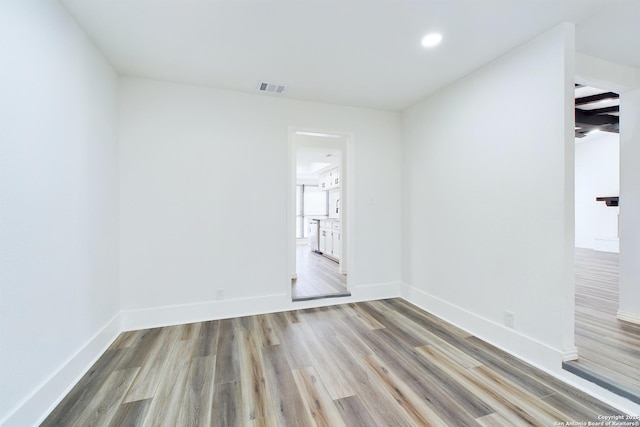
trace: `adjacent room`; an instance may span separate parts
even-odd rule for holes
[[[387,2],[192,1],[4,0],[0,12],[0,426],[45,425],[541,425],[640,414],[638,364],[640,357],[640,191],[640,3],[634,0],[522,0]]]
[[[291,135],[295,156],[296,177],[295,182],[296,200],[295,273],[292,279],[292,301],[299,301],[326,298],[350,296],[347,284],[346,252],[344,248],[346,239],[345,213],[343,207],[346,194],[346,165],[343,159],[346,155],[347,138],[343,136],[318,132],[296,131]]]
[[[619,312],[620,286],[620,228],[619,224],[620,206],[620,98],[618,94],[609,90],[576,83],[575,88],[576,103],[575,138],[575,201],[576,337],[579,359],[564,363],[565,368],[604,387],[639,403],[640,399],[640,366],[637,349],[640,342],[640,328],[634,322],[620,321],[625,316]]]

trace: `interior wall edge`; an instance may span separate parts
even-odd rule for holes
[[[39,425],[70,391],[116,339],[121,332],[121,314],[118,312],[65,362],[29,395],[10,412],[5,419],[0,420],[0,425],[4,427],[21,427],[31,425]]]
[[[558,350],[527,336],[456,306],[433,296],[404,282],[401,291],[401,298],[427,312],[438,317],[447,322],[531,365],[536,368],[590,395],[615,408],[631,415],[640,415],[640,406],[599,386],[562,369],[562,359],[573,350],[571,349],[564,351]]]
[[[577,359],[578,353],[575,341],[575,225],[576,218],[575,211],[575,76],[575,58],[576,54],[575,29],[574,23],[562,23],[564,47],[564,63],[562,72],[564,77],[564,95],[562,99],[564,114],[564,142],[564,171],[563,224],[564,243],[563,247],[564,265],[562,278],[564,291],[559,297],[563,300],[559,326],[562,332],[561,345],[563,352],[562,361],[568,361]]]

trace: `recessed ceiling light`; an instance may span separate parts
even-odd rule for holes
[[[434,47],[438,45],[442,40],[442,35],[439,33],[429,33],[422,38],[421,43],[423,47],[428,48]]]

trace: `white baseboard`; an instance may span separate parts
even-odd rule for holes
[[[428,312],[433,314],[473,335],[478,338],[500,349],[505,351],[526,362],[536,366],[560,366],[564,357],[571,357],[573,350],[561,351],[527,336],[516,330],[490,320],[408,285],[403,283],[401,293],[404,299]],[[536,355],[536,359],[532,361],[530,355]]]
[[[564,351],[562,359],[563,362],[567,362],[577,360],[579,359],[577,346],[572,348]]]
[[[633,415],[640,415],[640,406],[624,397],[616,394],[591,381],[580,377],[573,373],[563,369],[561,365],[557,365],[552,368],[533,363],[529,363],[534,367],[548,374],[570,386],[574,387],[579,390],[626,414]]]
[[[56,371],[19,404],[6,418],[0,421],[0,425],[4,427],[39,425],[55,407],[69,392],[82,377],[114,341],[121,331],[120,312],[109,321]]]
[[[230,299],[200,303],[166,306],[132,310],[125,310],[121,311],[123,331],[143,329],[190,323],[211,320],[244,316],[282,311],[288,297],[284,294],[247,298]]]
[[[286,294],[271,295],[256,297],[232,299],[192,304],[188,304],[132,310],[125,310],[121,311],[123,331],[135,330],[196,322],[210,320],[236,317],[331,305],[363,301],[399,297],[400,282],[386,282],[350,287],[352,296],[346,297],[321,299],[308,301],[292,302],[290,296]]]
[[[573,383],[594,396],[622,410],[633,413],[640,407],[560,369],[560,361],[572,360],[575,349],[560,352],[519,333],[434,297],[420,290],[398,282],[388,282],[353,287],[351,297],[316,300],[293,303],[287,294],[283,294],[203,303],[123,311],[115,316],[68,360],[30,395],[25,398],[7,417],[0,421],[0,425],[7,427],[39,425],[95,362],[122,331],[232,317],[387,298],[402,297],[410,302],[529,363],[569,383]],[[618,312],[619,318],[640,320],[637,314]],[[535,362],[528,359],[527,354],[537,354]],[[508,348],[501,346],[502,342],[509,342]]]
[[[401,282],[384,282],[373,284],[363,285],[355,287],[352,292],[358,299],[358,301],[362,301],[383,299],[401,297]]]
[[[181,324],[201,321],[316,307],[363,301],[399,297],[400,282],[387,282],[352,287],[352,297],[322,299],[302,302],[291,302],[290,295],[282,294],[190,304],[121,311],[110,320],[54,373],[21,402],[0,422],[1,427],[20,427],[40,424],[113,342],[120,333],[124,331]]]
[[[597,385],[562,369],[562,361],[574,360],[577,355],[576,348],[560,351],[552,348],[520,333],[439,299],[406,284],[402,284],[402,297],[409,302],[491,344],[568,384],[577,388],[623,412],[634,415],[640,415],[640,406]],[[535,360],[531,359],[530,355],[535,355]]]
[[[617,318],[620,320],[632,323],[639,324],[640,324],[640,314],[622,311],[623,310],[618,310],[617,313]]]

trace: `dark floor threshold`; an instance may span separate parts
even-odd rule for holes
[[[292,300],[294,302],[306,301],[313,300],[329,298],[346,297],[350,297],[352,293],[348,292],[345,292],[347,293],[329,294],[324,294],[311,296],[299,297],[293,297]]]
[[[639,394],[596,373],[579,365],[579,362],[573,361],[562,363],[562,368],[567,371],[596,384],[602,387],[635,403],[640,404],[640,396]]]

